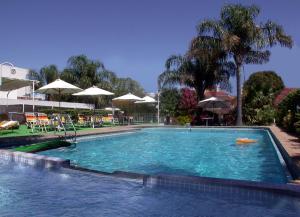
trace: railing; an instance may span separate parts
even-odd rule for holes
[[[53,117],[55,119],[57,119],[59,126],[64,132],[64,139],[67,140],[71,141],[72,143],[76,143],[77,139],[77,131],[71,118],[68,114],[64,115],[58,114],[54,114]],[[69,134],[67,133],[71,131],[75,132],[73,133],[75,134]]]

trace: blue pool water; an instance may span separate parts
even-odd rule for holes
[[[11,164],[4,164],[0,163],[0,217],[51,217],[55,216],[74,217],[97,217],[101,216],[110,217],[120,216],[125,217],[152,217],[156,216],[173,217],[207,216],[220,217],[236,217],[243,216],[247,217],[260,216],[269,217],[274,216],[287,217],[300,216],[300,198],[292,197],[285,195],[274,195],[270,198],[267,192],[257,192],[260,199],[251,199],[251,197],[232,197],[232,194],[228,195],[216,195],[209,193],[188,192],[163,188],[154,188],[144,187],[140,182],[86,173],[68,169],[62,169],[57,171],[39,170],[29,167]],[[254,195],[249,193],[245,194],[242,189],[235,188],[232,192],[239,192],[239,195]]]
[[[257,181],[276,183],[287,183],[285,171],[282,166],[267,131],[263,130],[245,129],[194,129],[190,132],[186,129],[175,129],[157,128],[155,129],[144,129],[138,132],[122,135],[101,137],[94,139],[80,141],[75,148],[61,148],[42,152],[40,154],[54,156],[70,160],[75,164],[88,168],[106,172],[123,171],[151,174],[165,173],[170,174],[189,175],[222,178]],[[235,142],[238,137],[244,138],[246,137],[257,140],[257,143],[245,145],[236,145]]]

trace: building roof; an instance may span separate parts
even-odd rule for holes
[[[23,87],[30,86],[31,86],[33,81],[32,80],[22,79],[14,78],[2,77],[2,85],[0,85],[0,91],[12,91]]]
[[[294,91],[298,90],[298,88],[284,88],[276,97],[274,101],[274,105],[278,106],[283,100],[287,95]]]
[[[205,98],[216,97],[226,101],[232,101],[236,98],[235,97],[230,95],[228,92],[220,90],[221,91],[211,90],[206,90],[204,94],[204,96]]]

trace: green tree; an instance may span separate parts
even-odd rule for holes
[[[144,95],[144,90],[140,84],[136,81],[130,78],[120,78],[113,72],[106,69],[101,61],[89,59],[86,55],[77,55],[69,58],[67,63],[67,67],[60,73],[55,65],[51,65],[41,68],[41,70],[37,72],[38,71],[31,70],[29,75],[30,79],[34,79],[40,81],[36,87],[36,89],[51,82],[60,77],[63,80],[81,88],[84,89],[94,86],[113,92],[117,96],[130,92],[137,95],[142,96]],[[88,103],[96,103],[96,105],[109,104],[111,96],[105,96],[99,97],[95,99],[95,97],[77,97],[70,95],[64,95],[61,100],[68,101],[72,101]],[[49,100],[53,100],[57,99],[57,96],[50,95],[46,97]]]
[[[265,95],[270,94],[274,94],[275,97],[284,87],[284,84],[280,76],[278,75],[273,71],[262,71],[260,72],[256,72],[251,74],[248,80],[244,83],[243,90],[243,99],[244,103],[247,103],[251,101],[256,96],[257,92],[261,92]]]
[[[300,133],[300,112],[299,112],[295,114],[295,122],[294,127],[295,125],[296,131],[299,135]]]
[[[55,65],[52,64],[52,65],[42,67],[38,72],[34,70],[30,70],[29,75],[29,79],[40,81],[37,83],[36,84],[35,89],[37,89],[43,86],[52,82],[60,77],[60,73],[58,69]],[[55,99],[55,96],[52,96],[47,94],[46,97],[46,99],[50,100],[51,99]]]
[[[162,115],[170,116],[174,117],[176,114],[178,106],[180,99],[180,94],[178,90],[174,88],[170,89],[162,89],[160,96],[160,110]]]
[[[258,125],[267,125],[273,122],[275,115],[275,110],[273,104],[276,95],[284,88],[284,84],[280,76],[278,76],[275,72],[271,71],[263,71],[261,72],[257,72],[253,73],[245,83],[243,89],[243,103],[244,119],[247,124]]]
[[[60,73],[58,69],[55,65],[52,64],[52,65],[42,67],[38,72],[34,70],[30,70],[29,74],[29,78],[35,80],[39,81],[39,83],[37,83],[37,87],[39,87],[43,86],[52,82],[58,78],[60,77]]]
[[[67,68],[63,70],[62,75],[61,74],[62,79],[68,82],[80,87],[84,89],[88,88],[94,85],[99,85],[101,80],[100,75],[102,73],[106,70],[103,63],[97,60],[90,60],[87,56],[83,55],[79,55],[77,56],[73,56],[68,59],[68,64]]]
[[[229,4],[222,8],[219,20],[206,20],[200,23],[198,27],[198,36],[204,36],[213,37],[217,40],[222,41],[224,48],[233,59],[235,64],[237,95],[237,125],[242,125],[242,108],[241,85],[241,70],[244,64],[262,64],[268,62],[270,55],[269,47],[272,47],[278,44],[282,46],[291,48],[293,43],[292,38],[284,32],[283,27],[270,20],[264,23],[262,22],[258,23],[257,18],[261,10],[256,5],[248,6],[244,6],[240,4]]]
[[[283,127],[287,130],[293,132],[295,132],[298,126],[297,122],[299,121],[298,117],[295,115],[299,112],[298,109],[300,105],[300,90],[298,90],[292,92],[286,96],[278,106],[277,111],[277,117],[276,122],[279,126]]]
[[[170,86],[183,85],[195,89],[199,100],[203,99],[205,90],[217,84],[220,84],[224,87],[229,88],[229,78],[233,73],[234,68],[232,62],[228,62],[226,54],[221,48],[220,41],[214,39],[210,37],[204,37],[200,36],[193,39],[189,50],[185,56],[171,56],[166,62],[166,71],[161,74],[158,79],[159,87],[162,88]]]
[[[114,84],[113,90],[116,96],[119,96],[124,94],[131,93],[139,96],[143,96],[144,94],[144,90],[142,86],[136,81],[130,78],[117,78]]]
[[[274,93],[270,92],[266,94],[262,91],[256,91],[256,93],[250,101],[246,103],[248,104],[244,104],[244,118],[247,124],[254,125],[268,125],[272,123],[273,123],[276,113],[275,109],[273,105]]]

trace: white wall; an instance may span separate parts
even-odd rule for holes
[[[16,73],[15,74],[11,74],[11,66],[7,65],[0,65],[0,74],[2,70],[2,77],[16,78],[23,79],[28,79],[29,69],[14,67],[16,71]],[[30,87],[19,88],[21,89],[15,90],[10,92],[8,96],[9,99],[17,99],[18,96],[24,96],[27,94],[31,94],[31,89],[33,89],[29,86]],[[7,98],[7,92],[1,91],[0,92],[0,98]]]

